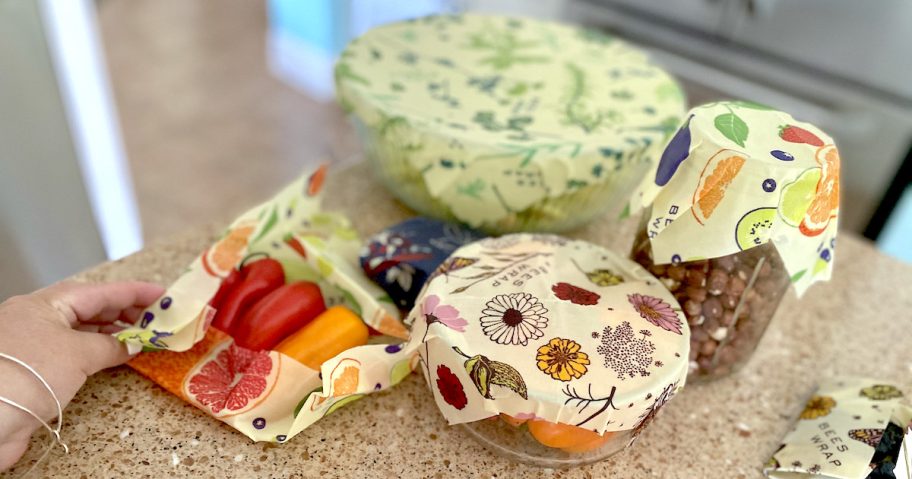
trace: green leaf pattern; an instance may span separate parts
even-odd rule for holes
[[[714,124],[717,130],[730,140],[739,146],[744,147],[749,133],[749,129],[746,122],[733,112],[719,114],[714,120]]]

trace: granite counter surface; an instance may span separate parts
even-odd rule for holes
[[[877,252],[869,242],[849,233],[841,235],[832,282],[814,286],[800,301],[789,293],[749,364],[740,373],[712,383],[688,385],[630,450],[604,462],[570,470],[548,470],[512,463],[487,451],[457,427],[448,427],[420,377],[415,373],[395,389],[356,402],[323,419],[285,445],[258,444],[165,391],[126,366],[104,371],[90,379],[66,410],[63,435],[72,450],[67,456],[56,450],[37,470],[36,477],[94,478],[99,477],[195,477],[204,478],[269,477],[510,478],[515,477],[722,478],[759,478],[761,466],[776,448],[820,378],[832,375],[868,375],[894,381],[907,392],[912,392],[912,349],[908,348],[912,324],[912,268]],[[146,280],[168,284],[222,229],[214,224],[150,246],[130,257],[98,266],[75,277],[83,281]],[[373,180],[365,164],[332,175],[326,193],[326,208],[345,211],[364,237],[412,215]],[[626,252],[631,241],[632,219],[622,224],[605,220],[569,234]],[[29,453],[8,476],[15,477],[39,455],[46,439],[38,433]]]

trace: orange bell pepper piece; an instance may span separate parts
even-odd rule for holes
[[[548,447],[565,449],[569,452],[583,452],[600,446],[610,438],[613,434],[600,435],[590,430],[570,425],[555,423],[543,420],[532,420],[527,423],[529,431],[538,442]]]
[[[615,432],[605,432],[604,434],[593,439],[591,441],[573,446],[563,448],[564,451],[574,453],[582,453],[597,449],[597,448],[601,447],[612,439],[617,433]]]
[[[344,306],[333,306],[322,313],[311,322],[288,337],[274,349],[315,370],[319,370],[321,365],[326,361],[344,351],[354,347],[366,344],[368,337],[368,328],[358,316]]]

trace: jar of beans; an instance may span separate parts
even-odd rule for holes
[[[813,125],[796,120],[787,113],[747,101],[721,101],[695,107],[665,147],[651,181],[643,182],[639,199],[651,208],[643,222],[630,255],[663,282],[680,304],[690,326],[689,377],[693,379],[720,377],[743,366],[758,344],[787,289],[793,286],[799,298],[812,284],[830,279],[838,226],[840,157],[832,138]]]
[[[755,349],[790,284],[790,278],[775,247],[770,242],[736,253],[716,258],[667,264],[654,264],[645,224],[639,233],[633,246],[632,257],[660,280],[670,290],[681,305],[691,329],[689,364],[689,380],[724,376],[743,366]]]

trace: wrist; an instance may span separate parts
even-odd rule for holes
[[[56,418],[56,407],[53,400],[41,384],[29,371],[10,361],[0,358],[0,386],[0,396],[27,408],[46,421]],[[19,439],[20,435],[30,436],[37,428],[41,427],[40,423],[27,413],[4,402],[0,402],[0,444],[11,438]]]

